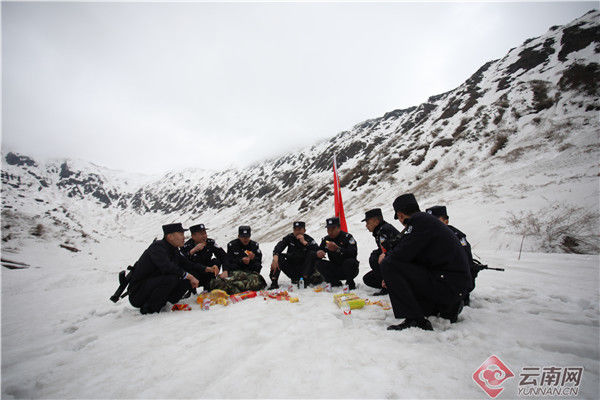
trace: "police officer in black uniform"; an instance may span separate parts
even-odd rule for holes
[[[384,257],[386,252],[392,249],[399,239],[400,232],[393,226],[389,223],[385,222],[380,207],[366,212],[365,217],[362,221],[366,222],[366,227],[373,235],[378,248],[373,250],[369,258],[369,264],[372,270],[363,276],[363,280],[366,285],[371,287],[380,289],[380,291],[373,294],[374,296],[387,295],[388,293],[387,289],[382,287],[382,276],[380,270],[380,264]]]
[[[297,284],[302,276],[306,287],[310,283],[316,282],[308,282],[314,271],[314,266],[316,257],[316,253],[319,248],[316,242],[313,238],[306,234],[305,222],[296,220],[293,224],[293,232],[287,235],[280,241],[276,245],[273,251],[273,260],[271,266],[270,278],[272,282],[269,289],[275,289],[279,287],[278,280],[281,270],[291,279],[293,284]],[[287,248],[287,253],[282,252]]]
[[[472,254],[471,246],[467,240],[465,234],[453,226],[449,224],[449,219],[446,206],[433,206],[433,207],[426,209],[426,213],[430,214],[438,218],[442,222],[456,235],[460,242],[467,256],[470,268],[472,279],[472,283],[474,289],[475,286],[475,279],[479,271],[479,270],[475,265]],[[465,305],[469,305],[470,301],[469,294],[468,292],[465,296],[464,301]]]
[[[334,286],[341,286],[340,280],[345,279],[350,289],[355,289],[356,285],[353,279],[358,275],[359,269],[359,262],[357,259],[357,244],[352,235],[341,230],[339,218],[335,217],[326,219],[326,224],[328,235],[323,238],[316,254],[317,258],[316,267],[327,282]],[[330,260],[323,260],[326,254]]]
[[[412,327],[416,327],[426,330],[434,330],[425,316],[438,314],[454,323],[463,307],[463,295],[472,289],[472,282],[467,258],[457,237],[438,219],[420,210],[414,195],[409,193],[396,198],[393,204],[395,216],[405,227],[401,238],[391,251],[387,252],[380,266],[385,285],[388,289],[395,317],[405,319],[401,324],[389,326],[387,330],[401,330]]]
[[[207,237],[206,228],[204,224],[198,224],[190,227],[191,237],[184,245],[181,250],[184,255],[193,263],[193,267],[185,270],[191,273],[199,280],[201,286],[208,291],[210,281],[218,275],[221,267],[226,260],[227,255],[223,249],[216,244],[215,240]]]
[[[238,238],[229,242],[227,247],[228,263],[223,267],[224,271],[221,275],[223,277],[227,277],[230,272],[238,270],[248,272],[252,272],[260,274],[262,258],[262,253],[257,242],[250,239],[251,235],[251,230],[250,226],[240,226],[238,230]]]
[[[184,270],[192,263],[178,250],[184,243],[184,229],[180,223],[162,225],[164,236],[162,240],[155,240],[144,252],[135,264],[131,274],[129,286],[129,300],[132,306],[139,308],[142,314],[161,312],[167,301],[176,304],[188,290],[198,287],[199,281],[191,274]]]

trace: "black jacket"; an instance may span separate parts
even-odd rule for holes
[[[478,269],[474,265],[471,247],[470,243],[467,240],[465,234],[456,228],[450,225],[446,225],[458,238],[460,243],[466,254],[469,265],[471,269],[471,274],[475,276],[471,276],[474,278],[478,272]]]
[[[139,259],[134,265],[134,268],[131,274],[130,285],[130,291],[135,291],[138,285],[145,280],[151,278],[162,275],[173,275],[184,278],[186,274],[184,267],[190,263],[177,248],[168,243],[165,239],[160,240],[155,240],[143,253]]]
[[[190,251],[197,245],[193,239],[188,240],[181,249],[182,253],[191,261],[202,265],[208,267],[215,265],[221,267],[226,262],[227,256],[226,252],[222,248],[217,245],[213,239],[208,238],[206,242],[206,246],[200,251],[190,255]]]
[[[422,266],[432,272],[437,278],[447,280],[457,291],[468,291],[472,289],[471,274],[466,255],[456,235],[434,216],[420,212],[415,214],[405,221],[405,228],[397,245],[388,253],[382,263],[382,267],[393,268],[401,263],[410,263]]]
[[[473,260],[471,246],[469,242],[467,241],[466,236],[465,234],[456,228],[451,225],[447,225],[448,228],[455,234],[464,250],[467,256],[468,262],[469,260],[469,265],[473,265]]]
[[[244,246],[238,238],[228,243],[227,249],[228,261],[223,267],[223,269],[228,271],[243,270],[255,272],[259,273],[262,267],[261,263],[262,261],[262,253],[257,242],[251,240],[247,246]],[[248,255],[244,251],[251,251],[255,254],[255,258],[247,265],[241,260]]]
[[[338,263],[342,263],[346,259],[356,259],[357,255],[357,244],[355,240],[352,235],[346,232],[341,231],[339,235],[334,239],[330,238],[329,236],[325,236],[322,240],[319,249],[327,252],[328,257],[331,262]],[[326,243],[328,241],[336,243],[339,247],[338,251],[334,252],[327,250]]]
[[[378,248],[380,254],[383,247],[386,252],[391,250],[398,242],[400,238],[400,233],[394,226],[389,223],[382,221],[374,230],[372,233],[375,239]]]
[[[317,243],[313,238],[306,234],[304,234],[304,239],[309,243],[305,246],[295,237],[293,233],[290,233],[277,243],[273,251],[273,255],[280,255],[287,247],[287,252],[288,258],[303,258],[309,250],[316,251],[319,249]]]

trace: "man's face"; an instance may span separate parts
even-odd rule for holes
[[[334,227],[327,227],[327,232],[329,237],[333,239],[337,238],[341,231],[341,228],[337,226],[332,226]]]
[[[185,237],[184,232],[173,232],[168,234],[167,235],[166,237],[168,242],[172,245],[176,247],[181,247],[184,245],[185,241]]]
[[[240,236],[238,237],[240,241],[241,241],[244,246],[247,246],[250,242],[251,238],[249,237],[244,237]]]
[[[379,225],[380,221],[378,217],[371,217],[365,221],[366,228],[371,232],[373,232],[375,228]]]
[[[406,226],[405,221],[405,220],[409,218],[409,216],[405,214],[400,211],[397,211],[396,216],[397,214],[398,219],[402,224],[402,225]]]
[[[301,227],[295,227],[294,226],[293,231],[294,236],[303,235],[305,234],[306,230],[305,228]]]
[[[192,239],[197,243],[205,243],[207,239],[207,234],[205,230],[201,230],[201,231],[194,232],[192,235]]]
[[[439,220],[445,224],[448,225],[449,221],[448,219],[442,216],[438,217]]]

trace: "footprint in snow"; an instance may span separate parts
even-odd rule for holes
[[[91,343],[97,340],[99,338],[96,336],[91,336],[77,342],[73,348],[74,351],[79,351],[83,349],[89,345]]]
[[[76,326],[70,326],[64,329],[64,333],[68,334],[72,334],[76,332],[79,328]]]

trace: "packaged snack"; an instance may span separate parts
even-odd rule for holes
[[[334,302],[341,308],[343,303],[347,303],[351,309],[358,309],[363,308],[365,304],[365,300],[360,298],[356,295],[352,293],[341,293],[334,295]]]
[[[191,306],[188,304],[174,304],[171,309],[171,311],[189,311],[191,310]]]

